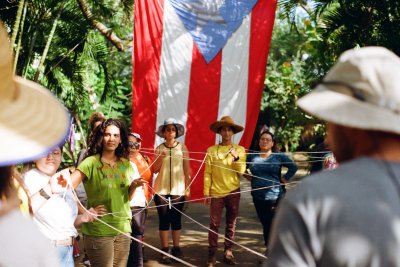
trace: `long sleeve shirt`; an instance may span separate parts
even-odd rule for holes
[[[204,174],[204,196],[222,197],[240,187],[240,176],[245,172],[246,166],[246,155],[244,147],[234,144],[225,146],[217,145],[209,147],[207,151],[205,171]],[[240,158],[235,162],[233,157],[229,152],[233,147]]]
[[[282,190],[280,178],[281,178],[281,170],[282,166],[289,168],[287,172],[283,177],[284,179],[289,180],[296,172],[298,168],[296,164],[286,155],[283,153],[275,153],[266,158],[262,158],[259,154],[253,154],[248,157],[248,166],[253,176],[251,182],[252,189],[264,188],[265,189],[256,190],[252,191],[252,197],[261,200],[277,200],[281,195],[283,193]]]

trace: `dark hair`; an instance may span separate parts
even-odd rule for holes
[[[0,199],[7,198],[12,188],[12,184],[13,168],[12,166],[3,166],[5,167],[0,167]]]
[[[87,137],[87,142],[88,144],[93,136],[95,128],[95,124],[98,122],[99,122],[103,123],[106,119],[102,112],[93,112],[90,117],[89,120],[89,131]]]
[[[91,156],[97,154],[101,154],[103,150],[103,136],[107,127],[113,125],[120,129],[120,134],[121,142],[115,151],[115,155],[119,158],[123,157],[127,158],[129,151],[128,131],[125,125],[121,120],[111,118],[106,120],[98,127],[95,130],[91,136],[89,141],[88,148],[89,151],[88,156]]]
[[[272,148],[272,152],[276,152],[278,151],[277,146],[277,145],[274,134],[268,130],[263,130],[260,134],[257,145],[259,150],[260,150],[259,143],[260,140],[263,134],[267,134],[271,136],[273,144]]]
[[[173,125],[175,129],[176,134],[178,134],[178,127],[174,124],[166,124],[168,125],[163,125],[162,129],[162,133],[164,133],[166,129],[167,126],[169,125]]]
[[[95,127],[94,125],[98,122],[104,122],[106,119],[103,113],[99,112],[93,112],[90,117],[89,120],[89,128],[90,132],[94,132],[93,131]]]
[[[223,127],[227,127],[231,128],[231,129],[235,134],[235,130],[234,127],[225,125],[221,126],[217,128],[217,133],[221,133],[219,132],[221,131]]]
[[[2,166],[4,167],[0,167],[0,199],[3,200],[9,199],[13,194],[13,193],[17,194],[17,188],[15,187],[13,179],[15,179],[22,190],[23,190],[27,197],[27,203],[30,215],[34,214],[33,213],[31,203],[31,198],[30,198],[28,193],[29,191],[26,186],[20,174],[16,169],[14,166]]]

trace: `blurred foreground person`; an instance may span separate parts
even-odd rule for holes
[[[35,83],[13,75],[11,48],[7,39],[7,34],[4,27],[0,22],[0,148],[0,266],[23,267],[27,266],[38,267],[50,267],[59,266],[55,250],[51,247],[50,243],[39,231],[30,219],[23,216],[19,209],[20,202],[13,182],[15,178],[23,186],[23,182],[13,165],[33,160],[47,154],[51,149],[64,141],[69,129],[69,117],[66,110],[49,91]]]
[[[400,266],[400,174],[400,59],[393,53],[383,47],[368,47],[344,52],[315,90],[298,101],[298,105],[307,112],[328,122],[327,129],[327,144],[340,164],[337,169],[309,176],[297,187],[288,193],[280,205],[273,227],[270,254],[266,266],[321,266]]]

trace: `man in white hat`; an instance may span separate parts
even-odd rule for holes
[[[10,46],[4,26],[0,22],[0,149],[0,260],[0,266],[11,266],[20,267],[25,266],[48,267],[59,266],[55,250],[50,245],[50,240],[45,239],[30,219],[22,215],[19,206],[20,202],[14,183],[14,178],[23,184],[22,180],[13,165],[37,159],[47,154],[56,146],[64,142],[69,129],[69,116],[67,111],[48,90],[35,83],[13,75],[11,46]]]
[[[298,105],[307,112],[327,122],[328,145],[341,165],[337,169],[318,173],[308,177],[297,187],[287,194],[280,207],[275,221],[267,266],[400,266],[400,143],[400,59],[393,53],[383,47],[367,47],[345,52],[314,91],[299,100]]]
[[[233,135],[244,130],[242,126],[235,124],[232,118],[228,116],[225,116],[210,125],[210,130],[221,135],[221,142],[208,148],[204,176],[204,196],[206,199],[206,204],[210,206],[210,230],[208,236],[209,244],[208,267],[216,266],[216,255],[218,244],[218,231],[221,221],[222,213],[224,206],[226,209],[226,222],[224,248],[224,262],[230,265],[235,265],[237,262],[233,255],[232,250],[233,245],[232,241],[235,235],[236,219],[238,214],[240,197],[240,178],[246,168],[246,155],[244,147],[234,144],[232,140]]]

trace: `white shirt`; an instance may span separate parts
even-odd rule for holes
[[[63,240],[69,237],[76,236],[77,232],[74,226],[74,222],[77,216],[78,209],[71,190],[68,190],[64,192],[66,193],[54,194],[38,209],[34,212],[34,221],[37,225],[40,231],[50,240]],[[42,173],[35,169],[33,169],[24,174],[24,180],[31,196],[35,194],[48,183],[50,177]]]
[[[143,186],[138,186],[140,187],[136,187],[132,200],[130,200],[130,206],[132,207],[136,206],[137,207],[145,207],[146,205],[146,199]],[[140,179],[140,174],[137,167],[135,163],[131,162],[132,168],[133,166],[134,172],[133,178],[130,182],[134,181],[132,180]]]

